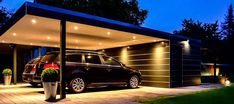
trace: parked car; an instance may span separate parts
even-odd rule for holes
[[[78,93],[83,91],[88,87],[92,86],[115,85],[126,85],[130,88],[137,88],[141,81],[141,73],[137,70],[131,68],[118,61],[114,58],[106,55],[102,53],[89,51],[66,51],[66,65],[65,76],[62,76],[66,79],[66,84],[70,91]],[[42,71],[46,68],[51,68],[51,67],[57,70],[59,70],[59,52],[50,52],[43,56],[39,62],[34,65],[34,67],[29,67],[31,68],[30,70],[27,66],[25,69],[23,76],[23,80],[27,82],[34,83],[41,83],[39,76],[41,76]]]

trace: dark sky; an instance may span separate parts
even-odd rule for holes
[[[228,7],[231,3],[234,4],[234,0],[139,0],[140,7],[148,10],[150,12],[149,13],[148,17],[143,25],[145,27],[153,28],[154,29],[168,32],[172,32],[177,29],[181,29],[181,21],[186,18],[188,19],[190,18],[204,22],[211,23],[215,22],[218,19],[219,23],[223,21],[225,15]],[[3,1],[0,5],[1,6],[7,7],[9,10],[13,11],[17,10],[18,7],[23,4],[26,0],[3,0]],[[33,0],[29,0],[27,1],[31,1]]]

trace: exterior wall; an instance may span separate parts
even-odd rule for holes
[[[170,48],[168,45],[170,44],[167,42],[153,42],[155,43],[150,43],[138,45],[134,45],[129,47],[125,47],[106,49],[105,52],[107,55],[112,56],[119,60],[128,66],[133,67],[131,68],[139,69],[142,74],[142,83],[143,85],[159,87],[165,87],[169,88],[170,86]]]
[[[184,39],[175,37],[171,37],[170,41],[171,57],[171,87],[176,87],[192,85],[197,85],[201,84],[201,54],[200,50],[201,46],[200,47],[200,42],[195,40],[191,40],[187,41],[187,39]]]

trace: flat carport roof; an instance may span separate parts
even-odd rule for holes
[[[168,41],[171,34],[159,31],[137,26],[130,24],[108,19],[104,18],[81,13],[63,9],[44,5],[26,2],[14,15],[8,22],[8,23],[3,26],[0,31],[0,41],[3,43],[7,43],[27,45],[35,46],[60,47],[60,85],[61,83],[60,92],[61,98],[65,98],[65,81],[63,77],[65,66],[65,50],[67,46],[67,48],[76,49],[97,50],[116,47],[121,47],[130,45],[147,43],[159,41]],[[14,48],[14,80],[16,84],[16,60],[17,52]]]
[[[1,36],[0,41],[4,43],[11,43],[27,45],[43,46],[52,47],[59,47],[60,21],[64,19],[66,22],[67,47],[67,48],[80,49],[92,50],[96,50],[117,47],[132,45],[137,44],[148,43],[158,41],[163,41],[168,40],[171,34],[159,31],[137,26],[130,24],[113,20],[81,13],[63,9],[44,5],[26,2],[15,14],[9,21],[0,31]]]

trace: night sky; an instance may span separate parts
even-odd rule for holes
[[[219,22],[223,22],[224,18],[224,16],[227,12],[227,8],[231,3],[234,4],[234,0],[139,0],[140,7],[148,10],[150,12],[149,13],[148,17],[143,25],[145,27],[147,27],[167,32],[172,32],[177,29],[181,29],[181,21],[186,18],[188,19],[190,18],[204,22],[211,23],[215,22],[217,19]],[[14,11],[27,0],[4,0],[3,1],[0,5],[1,6],[7,7],[10,11]],[[31,1],[33,0],[28,0],[26,1]]]

